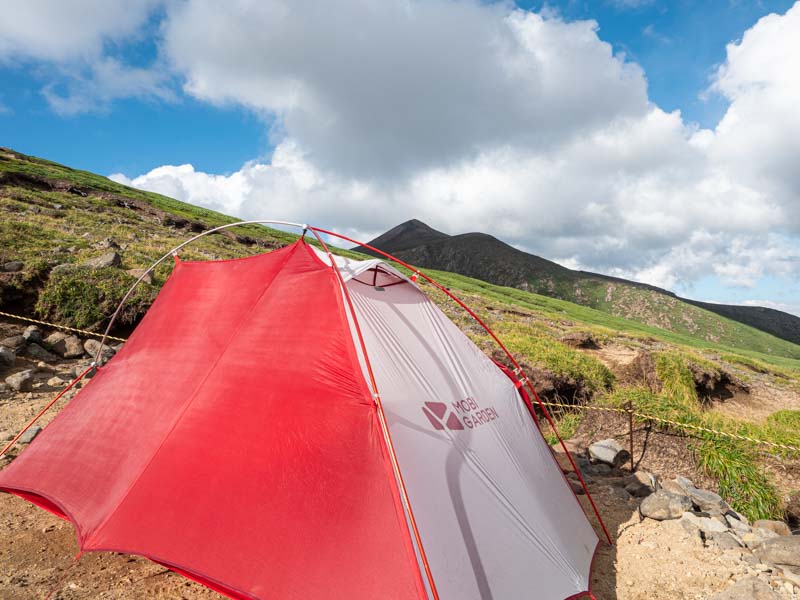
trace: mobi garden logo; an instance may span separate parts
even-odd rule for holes
[[[500,418],[494,406],[482,408],[474,398],[468,397],[448,404],[443,402],[427,402],[421,409],[436,430],[457,430],[474,429]]]

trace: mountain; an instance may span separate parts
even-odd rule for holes
[[[411,264],[425,268],[454,272],[499,285],[512,287],[565,300],[669,330],[698,335],[710,341],[736,341],[724,325],[718,326],[708,312],[755,328],[796,344],[800,344],[800,318],[778,310],[760,307],[724,305],[685,299],[667,290],[645,284],[589,272],[569,269],[541,257],[521,251],[488,234],[471,233],[449,236],[415,219],[397,226],[371,241],[369,245],[392,254]],[[359,251],[373,254],[367,248],[359,247]]]

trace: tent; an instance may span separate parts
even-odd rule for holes
[[[233,260],[193,262],[179,260],[156,300],[122,350],[104,366],[16,460],[0,472],[0,489],[17,495],[73,523],[81,551],[113,551],[144,556],[235,599],[566,599],[588,595],[590,567],[599,540],[558,466],[510,372],[504,373],[438,309],[413,280],[380,259],[358,261],[336,258],[302,240],[274,252]]]

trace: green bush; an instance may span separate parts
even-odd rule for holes
[[[85,267],[66,267],[52,272],[39,296],[35,309],[37,314],[42,318],[56,323],[73,327],[90,329],[95,328],[110,317],[135,279],[123,271],[114,268],[92,269]],[[118,317],[118,324],[132,324],[142,317],[158,293],[155,286],[139,284]]]

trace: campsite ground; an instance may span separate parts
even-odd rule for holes
[[[190,600],[220,598],[217,594],[145,559],[113,553],[87,553],[76,562],[77,544],[72,525],[16,497],[0,493],[0,596],[5,600],[25,600],[48,596],[64,600],[99,598],[126,600],[145,598]],[[640,519],[637,499],[624,500],[599,478],[589,488],[615,541],[614,546],[600,545],[593,572],[593,588],[598,600],[663,600],[706,598],[729,585],[731,581],[750,574],[753,569],[736,554],[705,546],[699,537],[690,535],[676,523]],[[0,396],[0,441],[15,432],[53,396],[56,388],[54,376],[66,381],[83,361],[65,360],[45,368],[21,356],[15,369],[36,368],[33,391],[12,393],[9,389]],[[637,432],[636,458],[638,466],[666,478],[682,475],[692,478],[700,485],[714,487],[711,480],[698,478],[685,439],[661,433],[649,435],[643,429]],[[581,450],[590,440],[619,433],[625,429],[620,421],[607,415],[584,421],[575,432],[571,447]],[[40,422],[44,426],[71,397],[71,392]],[[17,446],[8,456],[0,459],[1,469],[25,446]],[[7,335],[13,327],[6,323],[1,328]],[[591,514],[586,498],[582,497],[587,513]],[[797,597],[780,590],[786,599]],[[592,519],[598,534],[602,535],[597,523]]]

